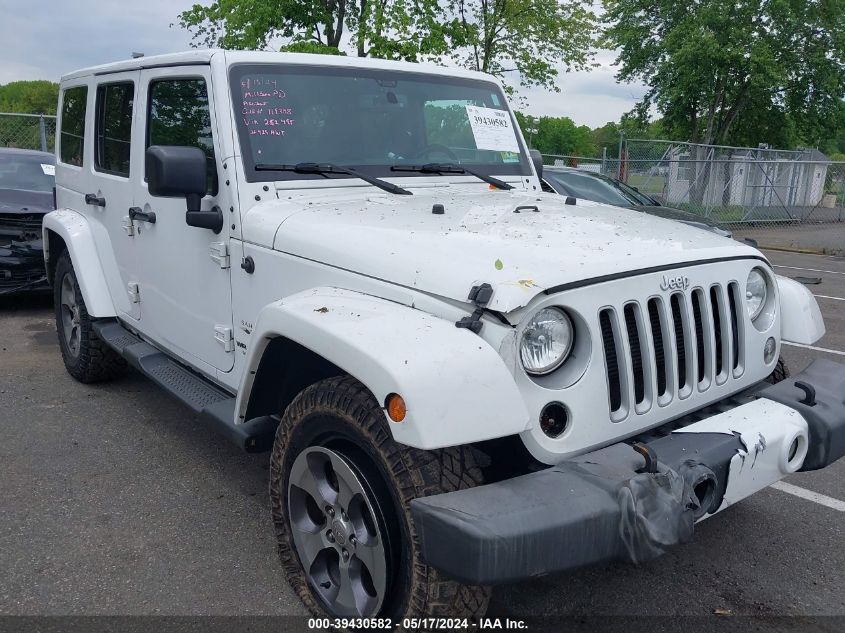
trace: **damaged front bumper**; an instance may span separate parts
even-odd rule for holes
[[[44,290],[49,288],[44,261],[41,225],[43,214],[0,214],[0,295],[25,291]]]
[[[775,385],[763,385],[747,403],[635,445],[620,443],[570,460],[538,472],[479,487],[414,500],[411,505],[423,556],[428,564],[467,584],[504,583],[609,560],[640,562],[657,557],[673,545],[691,540],[695,523],[797,471],[823,468],[845,455],[845,365],[818,359],[800,374]]]

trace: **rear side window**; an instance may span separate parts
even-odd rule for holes
[[[97,102],[95,167],[99,170],[128,178],[130,166],[130,148],[134,91],[134,85],[130,82],[102,85],[97,88]]]
[[[87,91],[87,86],[80,86],[66,89],[63,94],[61,118],[60,151],[60,162],[81,167],[83,160]]]
[[[151,82],[149,102],[147,147],[155,145],[186,146],[198,147],[206,153],[208,170],[207,191],[210,195],[217,195],[217,175],[207,92],[205,81],[199,77],[190,79],[162,80]]]

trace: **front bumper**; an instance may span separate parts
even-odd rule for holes
[[[26,291],[45,290],[49,288],[45,268],[41,230],[41,221],[44,214],[34,214],[27,216],[0,214],[0,295]]]
[[[823,468],[845,455],[845,365],[818,359],[800,374],[778,384],[761,386],[754,400],[639,445],[637,450],[625,442],[566,461],[548,469],[489,485],[413,500],[411,507],[424,559],[432,566],[467,584],[494,584],[508,582],[610,560],[646,561],[665,552],[670,546],[691,540],[695,523],[795,472]]]

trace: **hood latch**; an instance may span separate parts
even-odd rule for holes
[[[456,327],[469,329],[476,334],[480,333],[483,325],[481,318],[484,313],[484,309],[489,303],[493,295],[493,287],[488,283],[484,283],[472,287],[468,296],[468,300],[475,304],[476,308],[470,316],[463,317],[455,323]]]

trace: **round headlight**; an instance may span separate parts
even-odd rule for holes
[[[562,364],[571,352],[574,340],[574,330],[570,318],[561,310],[557,308],[544,308],[536,313],[530,320],[522,335],[520,346],[520,355],[523,366],[529,374],[538,375],[548,374]]]
[[[753,268],[749,274],[746,285],[746,308],[749,316],[752,321],[756,319],[762,311],[766,301],[768,291],[766,279],[762,271],[758,268]]]

